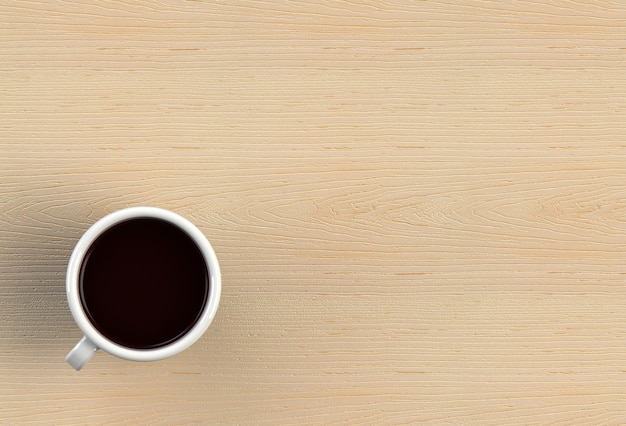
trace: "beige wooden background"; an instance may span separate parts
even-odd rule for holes
[[[625,424],[626,418],[626,4],[618,1],[191,1],[176,0],[4,1],[0,1],[0,424],[94,424]],[[81,373],[64,364],[64,356],[80,336],[66,305],[63,274],[74,243],[90,224],[110,212],[136,204],[169,208],[193,220],[213,243],[223,270],[223,299],[214,324],[200,342],[179,356],[155,363],[131,363],[99,352]]]

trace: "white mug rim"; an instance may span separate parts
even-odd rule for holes
[[[87,338],[99,349],[124,359],[136,361],[152,361],[167,358],[180,353],[198,340],[204,333],[209,326],[216,314],[221,294],[221,275],[216,255],[211,245],[204,235],[198,228],[185,218],[171,211],[155,207],[140,206],[126,208],[106,215],[91,226],[81,237],[73,250],[68,266],[66,278],[66,291],[70,310],[78,326]],[[200,317],[191,329],[183,336],[164,346],[150,349],[135,349],[120,345],[112,341],[103,335],[91,324],[80,302],[79,283],[81,265],[88,250],[96,239],[104,232],[113,226],[122,222],[137,218],[152,218],[164,220],[176,226],[193,239],[203,256],[208,270],[209,280],[209,292],[206,304]]]

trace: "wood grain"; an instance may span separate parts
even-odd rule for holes
[[[269,1],[21,1],[0,3],[0,424],[626,424],[626,264],[626,81],[626,5],[612,1],[505,2],[322,1],[313,3]],[[199,342],[180,356],[154,363],[129,363],[100,352],[77,374],[62,359],[80,336],[64,300],[64,273],[73,245],[91,223],[108,213],[130,205],[153,205],[171,209],[193,220],[211,240],[223,269],[223,298],[215,323]]]

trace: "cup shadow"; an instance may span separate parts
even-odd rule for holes
[[[52,222],[46,223],[41,222],[33,223],[31,218],[31,224],[11,223],[3,231],[3,241],[0,247],[0,320],[3,324],[0,328],[0,339],[3,343],[2,350],[19,358],[39,356],[53,352],[62,356],[71,348],[80,335],[67,305],[65,290],[65,275],[68,261],[74,245],[84,230],[77,224],[70,228]]]

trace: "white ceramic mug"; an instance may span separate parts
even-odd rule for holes
[[[131,207],[110,214],[99,220],[86,231],[75,247],[69,262],[66,280],[66,288],[69,307],[76,322],[84,336],[66,357],[66,361],[77,370],[84,366],[98,349],[122,358],[135,361],[150,361],[164,359],[179,353],[190,346],[200,338],[213,320],[217,310],[221,293],[221,276],[217,258],[210,244],[201,231],[186,219],[170,211],[152,207]],[[208,297],[196,322],[185,334],[168,344],[151,349],[136,349],[118,344],[100,333],[91,322],[81,303],[80,287],[81,269],[88,251],[97,238],[113,226],[129,220],[142,218],[151,218],[165,221],[181,230],[189,236],[202,254],[208,274]]]

